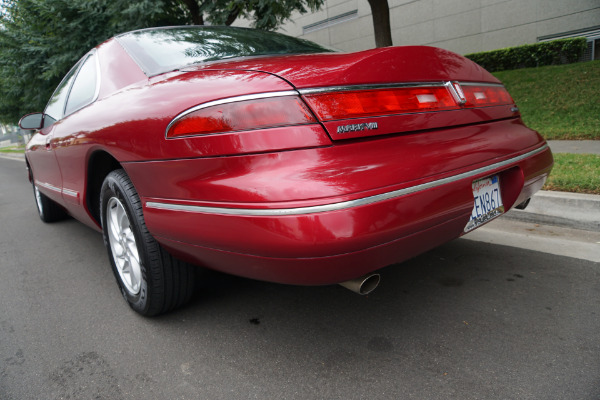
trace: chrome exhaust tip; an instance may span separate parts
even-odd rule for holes
[[[377,288],[380,282],[380,274],[367,274],[367,275],[347,281],[339,283],[342,286],[358,294],[362,295],[366,295],[370,293]]]
[[[516,206],[515,207],[516,209],[523,210],[529,205],[531,198],[528,198],[528,199],[524,201]]]

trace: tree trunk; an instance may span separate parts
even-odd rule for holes
[[[186,6],[190,13],[191,18],[194,25],[204,25],[203,16],[201,12],[200,13],[200,8],[198,2],[195,0],[183,0],[184,5]]]
[[[376,47],[381,47],[392,46],[391,28],[390,21],[388,0],[368,0],[371,8],[374,28]]]
[[[236,20],[239,15],[241,10],[240,9],[238,5],[235,5],[229,14],[225,22],[225,25],[229,26]]]

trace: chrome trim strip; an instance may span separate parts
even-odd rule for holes
[[[549,148],[545,143],[542,147],[519,156],[481,168],[438,180],[390,192],[353,200],[329,204],[314,206],[293,208],[275,209],[253,209],[231,208],[198,206],[179,204],[172,204],[153,201],[146,202],[146,207],[161,210],[179,211],[201,213],[246,216],[277,216],[300,215],[334,211],[357,207],[403,196],[443,185],[489,172],[496,169],[504,167],[540,153]]]
[[[48,183],[42,182],[35,180],[37,181],[35,181],[37,185],[53,191],[60,193],[62,193],[62,190],[59,188],[55,186]]]
[[[386,89],[393,88],[408,88],[431,87],[441,87],[445,86],[445,82],[413,82],[409,83],[400,83],[378,84],[355,85],[347,86],[338,86],[314,88],[300,89],[298,90],[301,95],[320,93],[345,91],[368,90]]]
[[[354,85],[344,86],[321,87],[315,88],[299,89],[298,92],[303,95],[309,94],[331,92],[344,91],[367,90],[385,89],[394,88],[408,88],[431,87],[443,87],[452,88],[452,82],[448,81],[435,81],[433,82],[421,82],[399,83],[377,84]],[[457,82],[461,85],[472,86],[503,86],[502,84],[483,82]]]
[[[175,117],[173,119],[168,125],[165,131],[165,138],[169,140],[178,138],[168,138],[167,135],[170,128],[173,124],[183,117],[191,113],[208,107],[242,101],[287,96],[298,96],[298,91],[288,90],[290,91],[270,92],[237,96],[216,100],[204,103],[193,107],[182,112]]]
[[[59,193],[72,197],[78,198],[80,194],[76,191],[68,189],[61,189],[51,184],[43,182],[36,180],[35,182],[37,186],[40,186],[53,191]]]
[[[68,196],[77,198],[79,197],[79,193],[76,191],[68,189],[63,189],[62,192],[63,194]]]
[[[464,82],[460,81],[462,82],[457,82],[462,86],[490,86],[503,87],[505,86],[501,83],[478,82]]]

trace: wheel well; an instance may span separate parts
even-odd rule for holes
[[[97,151],[91,155],[88,163],[87,174],[86,197],[87,206],[92,216],[99,225],[101,224],[100,211],[100,191],[105,178],[110,172],[122,168],[118,161],[108,153],[101,151]]]

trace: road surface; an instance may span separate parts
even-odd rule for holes
[[[206,274],[191,305],[181,310],[155,319],[142,318],[129,309],[117,290],[100,234],[73,220],[44,225],[38,218],[23,162],[0,158],[0,399],[336,399],[600,399],[600,268],[597,262],[510,246],[460,239],[405,263],[383,269],[381,287],[364,298],[338,286],[298,287],[259,282],[213,273]]]

